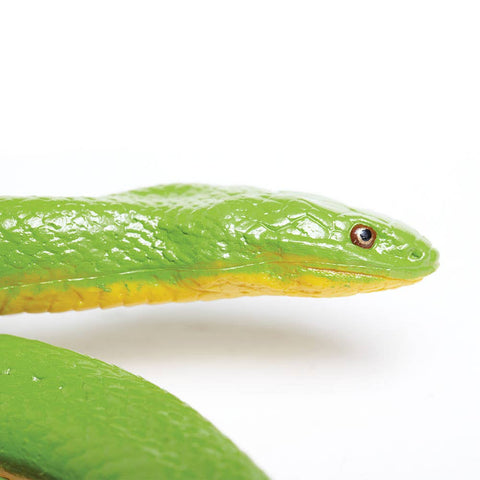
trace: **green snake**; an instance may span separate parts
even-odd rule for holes
[[[329,297],[381,290],[411,284],[433,272],[438,267],[438,253],[425,238],[401,223],[372,213],[356,210],[323,197],[289,192],[273,192],[247,187],[220,187],[191,184],[177,184],[156,186],[98,198],[0,197],[0,314],[27,312],[54,312],[145,303],[203,300],[251,295],[281,295]],[[239,450],[199,414],[168,393],[138,377],[94,359],[36,341],[0,335],[0,479],[100,480],[140,478],[144,480],[228,479],[235,480],[268,478]]]

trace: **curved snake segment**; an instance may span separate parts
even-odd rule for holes
[[[225,480],[266,480],[266,476],[240,451],[212,425],[192,409],[169,393],[134,375],[95,359],[37,341],[0,334],[0,467],[9,480],[18,476],[36,479],[81,480],[85,479],[110,480],[139,478],[147,480]]]

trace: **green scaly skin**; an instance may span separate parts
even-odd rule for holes
[[[138,377],[118,368],[80,354],[40,342],[0,334],[0,469],[32,479],[72,480],[267,480],[266,476],[254,464],[211,424],[188,406],[167,392]]]
[[[79,293],[77,300],[62,303],[69,294],[87,289],[108,293],[119,283],[130,293],[140,292],[143,286],[158,288],[162,285],[194,290],[200,278],[223,278],[232,274],[250,275],[259,281],[276,282],[278,293],[296,294],[289,286],[307,277],[331,282],[334,294],[338,285],[344,294],[353,294],[366,284],[374,285],[383,279],[417,280],[437,269],[439,255],[425,238],[399,222],[349,208],[321,197],[287,192],[274,193],[254,188],[215,187],[203,185],[165,185],[98,198],[0,198],[0,314],[28,311],[56,311],[97,306],[85,303]],[[0,336],[0,468],[35,479],[66,480],[114,480],[137,478],[144,480],[234,480],[267,478],[206,420],[168,393],[124,371],[66,350],[9,336]],[[350,241],[350,231],[355,224],[366,224],[378,232],[373,248],[362,249]],[[35,300],[52,290],[56,297],[40,304]],[[120,303],[127,303],[121,293]]]

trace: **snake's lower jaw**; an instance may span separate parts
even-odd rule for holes
[[[25,286],[18,289],[14,294],[0,290],[0,314],[55,312],[147,304],[156,304],[170,302],[184,302],[232,298],[244,296],[277,295],[309,297],[327,297],[346,296],[389,289],[412,284],[418,281],[423,277],[411,279],[398,279],[352,272],[343,272],[326,269],[310,268],[301,269],[297,268],[291,271],[255,273],[227,272],[188,277],[172,282],[161,282],[157,280],[131,280],[98,285],[92,284],[85,285],[80,282],[65,282],[60,286]]]
[[[365,293],[374,292],[411,285],[423,279],[423,277],[408,279],[393,278],[373,275],[367,275],[354,272],[342,272],[325,270],[319,275],[317,271],[315,275],[305,275],[299,278],[295,288],[292,288],[292,293],[287,294],[299,296],[324,297],[329,297],[350,296],[359,293]]]

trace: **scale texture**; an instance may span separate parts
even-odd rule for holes
[[[169,393],[140,378],[113,366],[80,354],[36,341],[0,334],[0,468],[33,479],[78,480],[130,480],[135,478],[146,480],[263,480],[267,478],[253,463],[213,426],[198,413]]]

